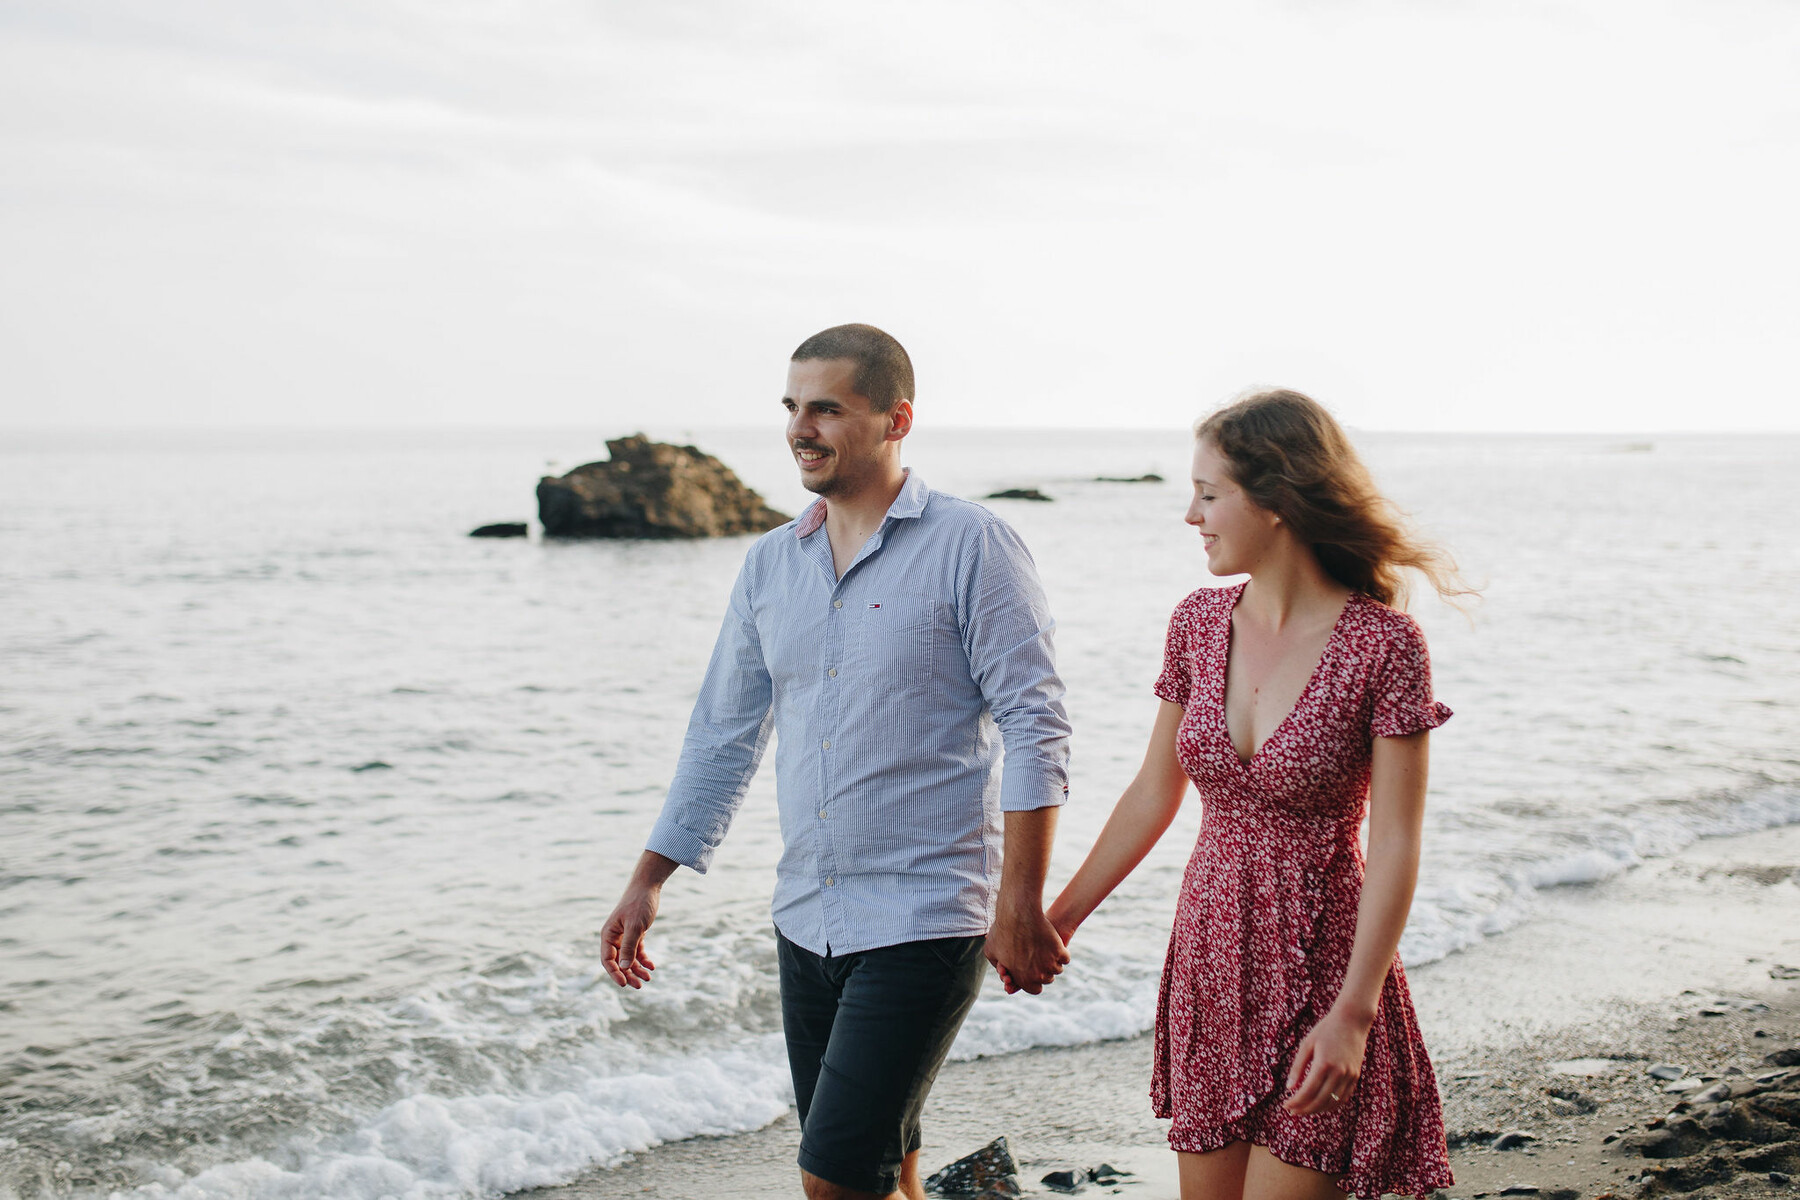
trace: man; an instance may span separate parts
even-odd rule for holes
[[[931,490],[899,461],[913,418],[913,367],[900,343],[871,325],[843,325],[810,337],[792,355],[784,400],[788,440],[806,488],[819,496],[799,517],[755,542],[735,584],[663,812],[603,937],[605,969],[620,986],[642,987],[653,970],[642,940],[656,914],[661,886],[680,864],[704,873],[756,769],[772,728],[778,731],[777,788],[783,843],[774,899],[784,1029],[802,1126],[799,1162],[807,1198],[925,1197],[918,1171],[921,1109],[937,1071],[980,987],[985,956],[1012,990],[1041,991],[1069,958],[1041,910],[1057,808],[1066,799],[1067,723],[1051,650],[1051,622],[1033,564],[1017,534],[986,508]]]

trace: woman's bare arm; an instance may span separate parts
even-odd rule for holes
[[[1176,734],[1185,710],[1170,701],[1161,701],[1142,765],[1130,785],[1123,792],[1096,843],[1072,879],[1045,913],[1066,944],[1079,926],[1134,869],[1169,826],[1178,811],[1189,782],[1176,753]]]
[[[1399,737],[1374,739],[1366,868],[1350,961],[1342,988],[1328,1013],[1302,1041],[1289,1074],[1288,1088],[1300,1088],[1284,1104],[1297,1115],[1327,1111],[1347,1103],[1359,1077],[1366,1041],[1405,926],[1417,879],[1428,768],[1428,732]]]

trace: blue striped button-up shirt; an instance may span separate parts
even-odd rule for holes
[[[692,716],[668,798],[647,848],[704,873],[775,731],[778,805],[783,844],[773,903],[774,923],[788,939],[818,954],[843,954],[924,938],[985,934],[991,925],[1000,873],[1004,811],[1036,809],[1065,802],[1069,728],[1052,656],[1052,622],[1030,554],[1008,524],[979,505],[934,491],[911,472],[884,520],[840,580],[836,574],[821,500],[753,545],[742,568]]]

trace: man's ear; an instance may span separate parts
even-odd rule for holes
[[[897,441],[907,436],[912,427],[913,417],[913,408],[910,400],[898,400],[888,412],[890,422],[886,440]]]

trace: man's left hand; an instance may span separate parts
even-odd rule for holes
[[[987,937],[985,956],[996,969],[1008,995],[1021,990],[1036,995],[1056,977],[1071,959],[1065,944],[1044,914],[1040,905],[1025,903],[1009,904],[1003,896],[992,928]]]

